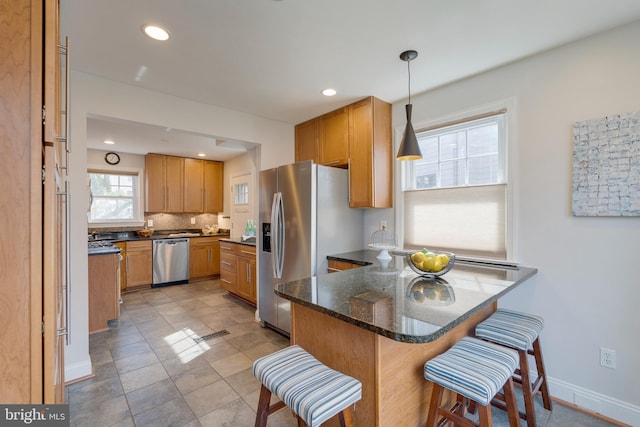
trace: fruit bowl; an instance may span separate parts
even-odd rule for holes
[[[453,266],[455,262],[455,254],[443,251],[431,251],[424,249],[420,251],[416,251],[406,255],[407,263],[412,270],[419,275],[425,277],[438,277],[447,273]]]
[[[145,228],[145,229],[135,231],[139,238],[148,238],[152,236],[154,232],[154,229],[150,229]]]

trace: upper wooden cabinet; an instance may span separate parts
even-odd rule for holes
[[[391,105],[376,98],[370,97],[349,106],[350,125],[349,130],[349,147],[351,154],[349,163],[350,207],[363,207],[386,208],[392,207],[392,155]]]
[[[203,187],[204,201],[203,212],[211,212],[215,213],[223,211],[223,174],[224,166],[223,162],[211,161],[204,161],[204,176]]]
[[[148,154],[145,159],[146,193],[146,212],[203,213],[201,212],[216,213],[223,211],[223,163],[221,162],[161,155],[157,154]]]
[[[184,158],[154,154],[148,154],[145,158],[146,205],[145,212],[183,212]]]
[[[346,107],[321,116],[318,120],[319,140],[319,163],[326,166],[343,167],[347,167],[349,160],[349,109]]]
[[[301,123],[295,126],[295,158],[297,162],[302,161],[311,160],[318,164],[318,124],[319,120],[317,118]]]
[[[350,206],[356,208],[392,208],[392,144],[391,121],[391,105],[374,97],[369,97],[360,101],[300,124],[295,127],[296,161],[310,160],[323,165],[349,168],[350,196]]]

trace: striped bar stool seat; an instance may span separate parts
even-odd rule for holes
[[[522,385],[523,395],[525,406],[525,412],[519,412],[520,418],[525,419],[529,427],[536,427],[535,411],[533,399],[535,394],[540,391],[545,409],[551,410],[552,406],[548,388],[539,336],[544,326],[543,319],[539,316],[519,312],[505,309],[499,309],[487,319],[476,326],[475,335],[479,338],[499,344],[516,350],[519,355],[519,369],[514,370],[514,381]],[[529,373],[529,366],[528,355],[533,355],[538,373],[536,378],[532,383]],[[499,393],[492,403],[495,407],[504,408],[505,404],[504,397]]]
[[[492,425],[490,401],[502,387],[506,397],[509,422],[511,427],[519,426],[512,376],[518,362],[518,356],[515,351],[471,337],[464,337],[446,352],[426,362],[424,369],[424,377],[433,383],[430,405],[426,423],[427,427],[434,427],[440,424],[440,415],[456,425],[488,427]],[[441,407],[442,392],[444,388],[457,393],[457,401],[450,407]],[[474,403],[472,407],[477,407],[479,414],[479,425],[464,416],[468,407],[466,398]]]
[[[266,426],[268,416],[286,405],[297,415],[299,427],[305,424],[310,427],[318,426],[335,415],[339,413],[341,426],[352,426],[351,406],[362,398],[362,386],[358,380],[331,369],[324,365],[299,346],[293,345],[256,360],[253,364],[253,374],[262,384],[256,417],[255,426]],[[270,399],[273,392],[281,401],[270,406]]]

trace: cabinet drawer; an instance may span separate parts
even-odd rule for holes
[[[222,241],[220,243],[220,247],[221,253],[235,253],[235,248],[237,245],[233,243]]]
[[[220,268],[221,272],[225,271],[231,273],[236,273],[236,263],[237,265],[236,255],[222,252],[220,255]]]
[[[220,237],[194,237],[196,238],[191,238],[189,239],[191,247],[192,246],[207,246],[219,241]]]
[[[255,246],[245,245],[241,244],[237,244],[236,247],[236,251],[237,255],[251,258],[255,258],[256,250]]]
[[[145,240],[141,241],[127,241],[126,244],[126,249],[128,252],[131,251],[142,251],[147,250],[151,251],[152,249],[152,244],[151,240]]]
[[[220,282],[222,287],[228,291],[236,293],[237,283],[237,276],[235,273],[235,269],[233,273],[228,271],[222,270],[220,274]]]

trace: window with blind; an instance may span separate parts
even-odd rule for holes
[[[140,216],[140,197],[138,173],[132,172],[106,172],[88,170],[88,176],[90,183],[90,195],[89,223],[131,223],[141,221]]]
[[[431,249],[449,250],[459,255],[503,259],[507,258],[507,226],[506,137],[506,111],[502,110],[418,131],[417,136],[424,158],[406,164],[403,196],[404,206],[404,246],[409,249],[427,247]]]

